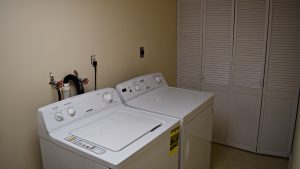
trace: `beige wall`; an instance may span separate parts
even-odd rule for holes
[[[291,169],[300,169],[300,116],[299,118],[300,114],[300,102],[299,100],[299,104],[298,108],[299,107],[296,127],[295,134],[293,149],[292,158],[290,163],[291,165]]]
[[[91,80],[86,89],[89,90],[93,89],[93,69],[90,64],[90,54],[96,54],[99,62],[98,75],[98,88],[113,86],[119,82],[135,76],[151,72],[160,71],[164,74],[171,85],[175,85],[176,67],[176,0],[60,0],[0,0],[0,7],[0,113],[0,169],[41,169],[41,160],[36,125],[37,108],[55,101],[57,97],[55,91],[48,84],[49,80],[48,73],[53,72],[56,78],[60,79],[77,69],[82,77],[87,77]],[[145,46],[145,59],[139,60],[138,50],[140,46]]]

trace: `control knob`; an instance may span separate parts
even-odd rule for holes
[[[159,83],[161,82],[161,78],[158,76],[156,76],[155,79],[156,82]]]
[[[69,108],[68,107],[67,112],[72,118],[76,113],[76,112],[74,108]]]
[[[110,93],[105,93],[103,96],[104,101],[107,103],[111,103],[113,99],[112,96],[112,94]]]
[[[141,87],[138,85],[136,85],[135,88],[137,91],[141,90]]]
[[[60,112],[56,112],[54,115],[55,119],[58,121],[63,121],[64,119],[63,114]]]

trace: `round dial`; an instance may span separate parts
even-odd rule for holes
[[[112,94],[110,93],[105,93],[103,96],[104,101],[107,103],[111,103],[113,99],[112,96]]]
[[[56,112],[54,115],[55,119],[58,121],[63,121],[64,119],[63,114],[60,112]]]
[[[161,78],[158,76],[156,76],[155,79],[156,82],[159,83],[161,82]]]
[[[141,87],[138,85],[136,85],[135,88],[137,91],[141,90]]]
[[[67,112],[70,116],[74,116],[76,113],[75,109],[73,108],[69,108],[68,107]]]

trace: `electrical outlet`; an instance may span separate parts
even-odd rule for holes
[[[93,62],[96,61],[96,55],[94,54],[92,55],[91,56],[91,65],[93,65]]]
[[[145,50],[144,52],[144,47],[140,47],[140,59],[143,59],[144,58]]]

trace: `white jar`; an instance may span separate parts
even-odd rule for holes
[[[63,95],[64,100],[65,99],[70,97],[70,88],[69,83],[65,83],[63,87],[62,86]]]

